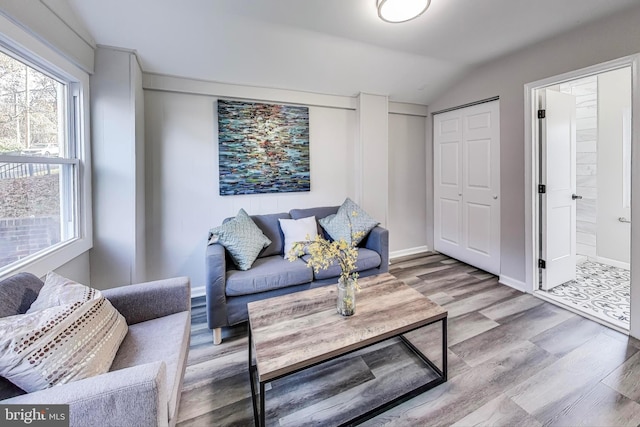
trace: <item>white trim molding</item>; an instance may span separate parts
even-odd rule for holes
[[[222,98],[246,99],[269,102],[277,102],[310,106],[316,106],[355,110],[357,106],[356,97],[322,94],[309,92],[224,83],[220,82],[186,78],[167,75],[143,72],[143,89],[150,90],[181,93],[214,96]]]
[[[191,290],[191,296],[192,300],[194,298],[201,297],[206,295],[206,290],[205,286],[200,286],[196,287],[192,287]]]
[[[593,259],[596,262],[607,265],[627,270],[630,270],[630,263],[628,263],[616,260],[598,256],[597,256],[593,258],[589,257],[589,259]]]
[[[425,253],[430,251],[429,246],[421,246],[417,247],[411,248],[390,252],[389,255],[389,259],[392,260],[397,258]]]
[[[527,290],[527,286],[525,282],[514,279],[505,275],[500,275],[499,278],[499,283],[505,285],[522,292],[525,293],[529,292],[530,293],[531,292]]]

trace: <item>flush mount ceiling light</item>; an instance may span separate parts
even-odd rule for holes
[[[377,0],[377,4],[378,16],[383,20],[390,23],[402,23],[416,18],[426,11],[430,4],[431,0]]]

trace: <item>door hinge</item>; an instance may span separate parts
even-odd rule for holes
[[[544,269],[546,268],[546,264],[545,260],[539,259],[538,262],[538,268]]]
[[[540,109],[539,111],[538,109],[537,115],[538,119],[542,119],[546,118],[546,110],[544,109]]]
[[[538,192],[539,194],[543,194],[546,193],[546,185],[540,184],[538,186]]]

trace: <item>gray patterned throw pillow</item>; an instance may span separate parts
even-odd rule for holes
[[[246,271],[250,268],[262,250],[271,244],[271,242],[243,209],[240,209],[236,217],[219,226],[210,230],[210,235],[209,244],[218,243],[225,247],[229,252],[234,262],[240,270]]]
[[[336,214],[319,220],[320,225],[323,227],[333,240],[337,240],[344,239],[347,243],[352,244],[352,236],[356,238],[353,244],[357,246],[379,222],[374,219],[369,215],[358,205],[348,197],[343,203]]]

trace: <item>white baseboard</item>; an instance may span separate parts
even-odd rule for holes
[[[500,283],[513,288],[522,292],[528,293],[527,292],[526,285],[526,283],[509,277],[504,275],[500,275],[499,278],[499,283]]]
[[[395,251],[389,253],[389,258],[392,259],[418,254],[426,252],[430,251],[429,250],[428,246],[421,246],[417,247],[406,249]]]
[[[200,287],[191,288],[191,298],[194,298],[207,295],[206,294],[206,290],[204,286],[200,286]]]
[[[596,262],[607,265],[620,268],[627,270],[630,270],[630,263],[627,263],[607,258],[598,256],[594,257],[588,257],[588,258],[593,260]]]

